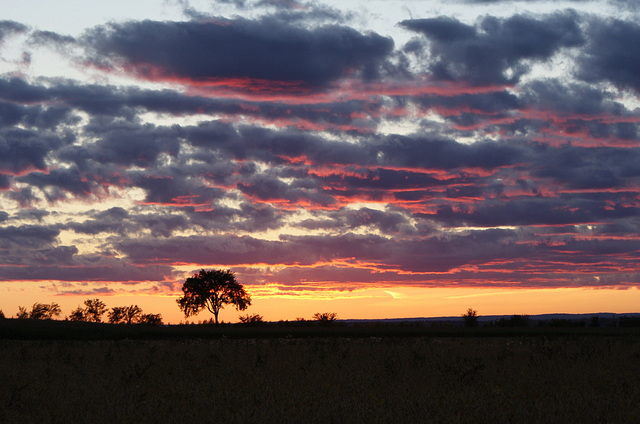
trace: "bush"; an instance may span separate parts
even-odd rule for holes
[[[315,313],[312,318],[314,320],[327,323],[327,322],[331,322],[336,320],[337,318],[337,313],[330,312],[326,312],[324,313]]]
[[[242,324],[253,325],[264,323],[264,320],[262,316],[258,314],[248,314],[243,316],[239,316],[239,319]]]
[[[29,313],[25,307],[21,306],[19,306],[18,309],[18,313],[16,314],[16,318],[19,319],[26,319],[30,318]]]
[[[163,325],[161,314],[143,314],[139,319],[138,323],[141,324],[155,326],[159,326]]]
[[[466,313],[462,315],[462,317],[464,321],[464,326],[467,327],[477,327],[478,325],[478,318],[477,311],[472,309],[473,308],[469,308]]]
[[[623,316],[619,318],[618,322],[618,326],[621,327],[640,327],[640,317],[633,317]]]
[[[508,319],[504,318],[504,317],[495,322],[495,326],[502,327],[529,327],[529,316],[525,315],[513,315]]]
[[[586,327],[586,321],[582,320],[575,320],[554,318],[549,321],[542,321],[538,323],[539,328],[540,327],[563,328],[567,328]]]

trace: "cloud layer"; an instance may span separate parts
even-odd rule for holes
[[[67,293],[106,293],[116,282],[135,290],[176,290],[186,274],[201,267],[233,268],[247,285],[267,286],[284,293],[400,286],[443,287],[624,287],[640,285],[640,154],[638,102],[640,50],[629,42],[640,35],[638,20],[597,16],[581,9],[495,16],[484,14],[471,23],[448,16],[428,16],[394,22],[390,34],[357,28],[349,14],[313,3],[297,9],[264,3],[265,15],[228,18],[187,9],[188,20],[115,22],[88,28],[78,37],[44,31],[13,21],[0,21],[0,53],[10,43],[22,43],[34,58],[43,48],[88,77],[52,78],[17,70],[0,76],[0,281],[62,281]],[[247,2],[234,2],[239,13],[247,9]]]

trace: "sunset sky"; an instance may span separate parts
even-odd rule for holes
[[[147,0],[102,2],[26,0],[0,2],[0,164],[0,307],[8,317],[36,302],[59,302],[66,316],[87,298],[101,298],[109,307],[136,304],[174,324],[184,319],[175,302],[185,278],[202,268],[231,269],[252,296],[254,304],[247,311],[271,320],[309,318],[316,312],[337,312],[340,318],[383,318],[459,315],[471,306],[481,314],[640,312],[640,2],[632,1],[371,0],[367,1],[225,0],[211,1]],[[239,312],[227,307],[220,319],[236,322]]]

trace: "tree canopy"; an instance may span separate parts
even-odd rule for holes
[[[142,309],[137,305],[114,307],[108,313],[108,317],[109,323],[118,324],[131,324],[138,323],[142,315]]]
[[[30,312],[24,307],[19,306],[19,310],[17,316],[18,319],[33,319],[50,320],[57,316],[61,315],[61,310],[60,305],[54,302],[50,304],[37,303],[34,303]]]
[[[237,310],[245,310],[251,303],[251,299],[248,293],[244,290],[243,286],[236,281],[235,274],[229,270],[206,270],[202,269],[199,273],[187,278],[182,288],[184,296],[177,300],[179,307],[186,317],[198,314],[201,310],[206,308],[214,315],[216,324],[219,323],[218,317],[221,309],[226,305],[233,304]]]
[[[85,308],[79,307],[72,311],[68,320],[75,321],[102,322],[102,316],[107,310],[106,305],[99,299],[88,299],[84,301]]]

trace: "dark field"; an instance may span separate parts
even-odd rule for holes
[[[323,336],[308,328],[295,330],[269,333],[263,338],[257,329],[228,330],[224,337],[215,332],[213,337],[177,337],[177,333],[151,333],[135,338],[105,337],[101,340],[79,340],[65,332],[54,338],[71,340],[13,340],[4,332],[0,341],[0,423],[63,423],[78,422],[117,423],[152,422],[283,423],[419,422],[492,423],[514,422],[533,423],[640,423],[640,336],[635,332],[590,331],[498,333],[480,329],[410,334],[380,330],[380,338],[364,331],[327,329]]]

